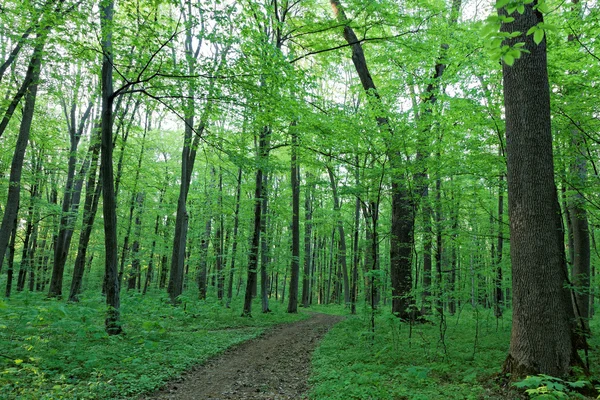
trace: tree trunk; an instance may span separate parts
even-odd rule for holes
[[[241,196],[241,189],[242,169],[240,166],[238,169],[237,181],[236,198],[234,217],[234,223],[232,245],[231,264],[230,269],[228,286],[226,307],[229,308],[232,299],[233,291],[233,283],[235,271],[235,266],[238,238],[239,216],[239,212]]]
[[[336,218],[336,223],[339,239],[339,258],[343,281],[344,299],[344,304],[347,306],[350,302],[350,297],[349,280],[347,268],[346,247],[345,233],[342,219],[340,213],[341,213],[341,209],[339,197],[337,189],[337,183],[333,171],[329,165],[327,165],[328,174],[329,174],[331,188],[332,188],[334,204],[334,211]]]
[[[263,193],[262,192],[263,170],[267,160],[269,151],[268,146],[269,146],[270,128],[266,126],[260,131],[259,140],[257,151],[257,167],[255,183],[254,210],[254,218],[253,233],[250,246],[250,250],[248,258],[248,274],[243,309],[242,316],[251,316],[251,310],[253,294],[253,288],[256,287],[257,277],[258,259],[261,231],[261,223],[262,215],[261,206]]]
[[[432,277],[432,249],[433,231],[431,223],[431,219],[433,212],[429,197],[429,187],[426,185],[423,192],[422,205],[423,241],[423,276],[422,299],[421,314],[429,313],[431,310],[431,299]]]
[[[117,225],[112,153],[113,149],[112,137],[113,131],[113,82],[112,69],[113,65],[112,42],[112,30],[114,6],[114,0],[100,0],[100,6],[103,58],[101,75],[102,79],[101,146],[101,165],[105,247],[105,273],[104,284],[108,309],[105,322],[106,332],[110,335],[116,335],[122,332],[120,321],[120,301],[117,254]]]
[[[312,262],[312,248],[311,244],[312,236],[312,213],[313,209],[312,204],[312,198],[315,185],[310,174],[306,173],[306,180],[311,182],[307,184],[304,207],[305,209],[304,238],[304,267],[303,274],[302,297],[302,307],[309,307],[310,303],[310,298]]]
[[[64,103],[63,105],[69,131],[70,144],[67,177],[63,198],[59,231],[54,251],[54,261],[48,297],[62,297],[62,292],[64,269],[70,246],[78,211],[83,179],[85,175],[85,171],[81,171],[77,180],[75,177],[75,172],[77,160],[77,149],[88,119],[90,117],[93,103],[89,103],[77,126],[76,112],[77,90],[76,90],[69,113]],[[86,164],[85,160],[82,165]]]
[[[76,302],[81,291],[81,289],[87,255],[88,246],[91,235],[101,193],[102,187],[101,182],[101,178],[97,181],[96,179],[100,149],[101,131],[99,126],[96,130],[98,134],[93,136],[90,144],[91,158],[86,185],[86,195],[84,203],[83,220],[78,246],[78,250],[74,265],[74,268],[69,297],[69,301]]]
[[[498,208],[498,224],[496,258],[495,263],[496,265],[494,289],[494,298],[495,314],[496,318],[500,318],[503,313],[503,290],[502,286],[503,278],[502,270],[503,248],[503,227],[504,223],[503,219],[504,207],[504,186],[503,181],[504,176],[502,173],[499,177]]]
[[[291,132],[291,175],[292,197],[292,250],[291,273],[288,308],[287,313],[297,313],[298,297],[298,289],[300,266],[300,222],[299,218],[300,210],[300,172],[298,160],[298,134],[295,121],[290,128]]]
[[[16,238],[17,234],[17,222],[15,217],[15,219],[8,247],[9,254],[8,257],[7,280],[6,284],[5,297],[9,298],[11,294],[13,278],[14,265],[15,245]]]
[[[33,54],[28,69],[28,74],[31,70],[33,80],[25,96],[25,103],[16,145],[11,165],[8,189],[8,194],[6,204],[0,229],[0,272],[1,272],[4,259],[17,216],[18,211],[21,186],[21,178],[25,153],[27,146],[33,120],[42,60],[45,41],[41,39],[34,49]]]
[[[504,373],[510,373],[512,379],[541,373],[559,377],[565,377],[573,364],[582,364],[575,349],[574,316],[569,290],[565,286],[568,278],[558,200],[554,178],[550,109],[550,94],[548,81],[545,36],[539,45],[534,44],[532,35],[524,34],[531,28],[544,21],[542,14],[532,8],[538,5],[536,1],[525,5],[523,14],[513,13],[514,22],[502,23],[502,32],[521,32],[517,37],[505,40],[504,44],[511,46],[518,42],[525,42],[524,51],[511,67],[503,63],[504,98],[506,122],[507,180],[508,184],[513,292],[513,321],[509,354],[504,364]],[[505,9],[499,9],[500,14],[506,15]]]
[[[269,239],[267,236],[267,231],[269,223],[268,198],[268,174],[264,173],[262,182],[263,186],[262,191],[262,202],[261,235],[260,241],[261,243],[261,265],[260,270],[261,278],[260,282],[261,288],[261,304],[263,313],[268,313],[272,311],[269,309],[268,296],[269,281],[267,272],[269,261]]]

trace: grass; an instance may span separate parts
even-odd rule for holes
[[[520,392],[502,390],[495,380],[507,355],[510,340],[511,316],[508,312],[498,321],[494,318],[492,310],[481,308],[474,310],[467,304],[459,314],[447,318],[444,339],[441,340],[439,318],[433,318],[431,323],[411,327],[384,311],[376,317],[375,332],[371,333],[369,312],[363,308],[361,315],[349,317],[335,326],[326,336],[314,354],[311,398],[321,400],[332,399],[422,400],[443,399],[495,399],[520,398]],[[598,376],[598,371],[593,369],[598,365],[597,352],[592,353],[592,376]],[[598,337],[592,337],[591,344],[594,349],[598,347]]]
[[[104,331],[104,301],[100,296],[86,299],[77,304],[69,304],[62,301],[46,299],[42,293],[17,293],[8,300],[0,301],[0,399],[109,399],[132,398],[142,393],[155,390],[184,371],[231,346],[258,336],[269,326],[306,318],[307,314],[288,315],[279,303],[271,302],[272,314],[262,314],[258,305],[254,307],[254,318],[241,318],[241,305],[234,303],[231,309],[226,309],[217,301],[198,301],[182,298],[183,306],[172,308],[165,295],[158,293],[147,296],[128,294],[123,296],[121,307],[124,335],[109,337]]]

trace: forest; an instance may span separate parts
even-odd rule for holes
[[[600,176],[597,163],[600,152],[600,4],[595,0],[3,0],[0,4],[0,218],[0,399],[527,399],[599,398],[600,382],[596,307],[600,254],[594,234],[600,230]]]

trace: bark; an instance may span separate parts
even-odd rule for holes
[[[296,124],[294,122],[290,128],[291,132],[291,175],[292,197],[292,250],[291,273],[288,307],[287,310],[288,313],[297,313],[298,299],[298,289],[300,266],[300,222],[299,218],[300,210],[300,172],[298,160],[298,134]],[[344,255],[344,264],[345,262],[345,253]],[[342,235],[343,233],[343,225],[342,227]]]
[[[312,248],[311,244],[312,236],[312,213],[313,209],[312,204],[312,198],[315,185],[312,181],[312,176],[307,173],[306,176],[306,181],[311,180],[311,183],[306,187],[304,207],[305,211],[304,234],[304,267],[303,274],[302,297],[302,307],[309,307],[310,303],[310,298],[312,262]]]
[[[444,307],[442,299],[445,293],[445,286],[442,271],[442,257],[444,249],[443,246],[443,220],[441,198],[441,179],[438,174],[436,181],[435,217],[436,237],[435,266],[437,284],[436,287],[436,310],[439,315],[443,315],[443,307]],[[440,160],[440,153],[437,154],[437,159]]]
[[[21,180],[24,158],[30,134],[34,113],[43,54],[43,50],[45,41],[41,40],[36,46],[31,60],[29,65],[28,72],[32,70],[32,82],[25,96],[25,103],[16,145],[11,165],[8,189],[8,194],[0,230],[0,273],[2,270],[2,266],[9,242],[11,234],[15,225],[18,212],[21,186]]]
[[[503,219],[504,207],[504,185],[503,183],[504,177],[503,173],[499,177],[498,208],[498,215],[496,259],[495,261],[496,267],[494,283],[494,309],[496,318],[500,318],[503,313],[503,305],[504,300],[502,284],[503,280],[502,264],[503,254],[503,227],[504,223]]]
[[[360,226],[360,219],[361,207],[360,198],[356,196],[353,233],[353,243],[352,247],[353,251],[353,256],[352,279],[350,294],[351,310],[351,314],[356,314],[356,304],[358,292],[358,274],[360,254],[359,248]],[[356,179],[357,177],[356,186],[359,187],[359,174],[357,168]]]
[[[218,209],[217,224],[217,229],[215,235],[215,251],[216,255],[215,266],[217,277],[217,298],[222,301],[224,293],[224,278],[223,263],[225,259],[225,249],[223,233],[224,231],[223,206],[223,183],[222,170],[219,168],[219,182],[218,186],[219,188],[217,204]]]
[[[146,295],[150,282],[152,281],[154,272],[154,258],[156,250],[156,244],[160,226],[161,214],[157,213],[155,220],[154,232],[153,237],[149,259],[148,266],[144,283],[142,294]],[[160,192],[158,208],[160,209],[164,200],[165,191],[164,187]]]
[[[392,181],[392,222],[390,242],[390,272],[392,288],[392,312],[403,319],[411,318],[410,308],[415,303],[411,294],[412,284],[412,254],[414,219],[414,210],[415,206],[412,194],[404,185],[405,179],[400,172],[402,168],[401,155],[395,150],[393,146],[389,146],[388,153],[393,176]],[[353,30],[350,26],[346,25],[344,29],[344,37],[352,50],[352,60],[363,87],[370,97],[376,104],[378,109],[382,109],[380,97],[369,71],[361,44]],[[339,22],[348,24],[349,22],[338,0],[330,0],[334,13]],[[390,135],[390,139],[393,134],[387,118],[381,114],[376,116],[376,120],[379,127]]]
[[[14,265],[15,243],[17,234],[17,221],[15,217],[13,228],[11,232],[10,241],[8,247],[9,254],[8,257],[7,280],[6,284],[5,295],[6,298],[9,298],[11,294],[12,288],[13,277]]]
[[[112,27],[114,7],[114,0],[100,0],[103,61],[101,74],[102,88],[101,129],[101,164],[103,207],[105,243],[105,270],[104,285],[108,309],[105,321],[106,332],[110,335],[116,335],[122,332],[120,321],[120,301],[117,254],[118,250],[117,243],[117,226],[113,163],[113,105],[114,101],[112,68],[113,64],[112,43]]]
[[[505,41],[505,45],[513,45],[518,42],[525,42],[526,52],[510,66],[503,64],[504,99],[505,107],[508,197],[511,245],[510,251],[513,270],[513,320],[509,353],[504,365],[504,373],[511,373],[511,379],[540,373],[560,377],[566,376],[574,364],[582,365],[575,349],[574,316],[569,290],[565,288],[568,278],[558,200],[554,178],[550,109],[550,95],[547,71],[546,44],[545,37],[538,46],[533,41],[532,35],[524,35],[530,28],[544,21],[542,14],[534,9],[538,1],[525,5],[524,14],[513,13],[514,22],[502,23],[502,32],[522,32],[519,36]]]
[[[88,246],[97,212],[99,200],[102,188],[101,179],[96,179],[100,149],[101,133],[99,126],[94,129],[98,133],[92,137],[90,145],[90,165],[88,169],[88,177],[86,183],[86,194],[84,202],[83,219],[78,245],[77,255],[75,261],[69,297],[69,301],[74,302],[79,301],[78,297],[80,293],[84,274],[87,255]]]
[[[128,279],[128,290],[133,290],[137,288],[139,292],[141,284],[141,270],[140,249],[141,227],[142,226],[141,217],[143,210],[144,194],[141,192],[136,195],[136,210],[137,208],[135,223],[135,229],[134,234],[135,238],[132,247],[132,257],[131,270]]]
[[[238,169],[237,181],[236,198],[234,217],[234,222],[232,244],[231,264],[230,269],[228,285],[226,307],[229,308],[232,299],[233,291],[233,283],[235,271],[236,271],[235,266],[237,249],[238,239],[239,218],[239,214],[241,195],[241,189],[242,169],[240,166]]]
[[[212,228],[212,214],[211,205],[209,201],[207,208],[207,218],[204,231],[202,235],[200,247],[200,255],[199,272],[197,280],[199,295],[199,299],[206,299],[207,289],[208,265],[208,249]],[[209,193],[207,189],[206,196],[209,199]],[[211,177],[214,178],[214,171],[213,169]]]
[[[90,116],[93,105],[90,101],[77,126],[76,111],[76,94],[70,108],[70,112],[67,112],[66,105],[63,105],[69,131],[70,145],[67,178],[63,198],[59,231],[54,251],[54,261],[48,297],[58,297],[62,296],[62,292],[64,269],[70,246],[78,211],[83,179],[86,171],[81,172],[76,180],[75,173],[77,158],[77,149],[88,119]]]
[[[342,271],[344,296],[344,304],[347,306],[350,302],[350,295],[349,280],[347,268],[346,247],[345,232],[341,215],[341,210],[340,201],[337,189],[337,184],[332,168],[328,165],[327,168],[330,180],[330,184],[333,192],[334,208],[334,212],[336,216],[336,223],[339,239],[339,253],[340,267]]]
[[[251,316],[252,296],[253,298],[252,289],[256,286],[257,278],[258,257],[261,229],[260,230],[262,215],[261,207],[262,199],[262,190],[263,170],[269,152],[268,148],[269,144],[270,128],[266,126],[260,132],[257,154],[257,168],[255,182],[254,209],[254,216],[253,233],[250,246],[250,250],[248,258],[248,274],[242,316]]]
[[[432,277],[432,265],[433,231],[431,223],[431,219],[433,212],[429,198],[429,189],[427,185],[425,185],[422,201],[422,208],[423,238],[423,285],[421,313],[429,313],[431,310],[431,301]]]
[[[268,196],[269,198],[268,189],[268,174],[263,174],[262,203],[261,234],[260,243],[261,241],[261,266],[260,270],[261,278],[261,304],[263,313],[267,313],[271,312],[268,301],[268,292],[269,282],[267,270],[268,268],[270,254],[269,253],[269,239],[267,236],[267,230],[269,223]]]

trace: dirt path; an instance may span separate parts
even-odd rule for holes
[[[214,400],[251,399],[265,399],[276,400],[305,398],[309,388],[307,381],[309,376],[312,353],[325,333],[336,323],[340,321],[342,317],[323,314],[315,314],[309,319],[289,324],[280,325],[270,329],[261,337],[241,344],[212,359],[188,372],[177,382],[169,384],[166,388],[142,399]]]

